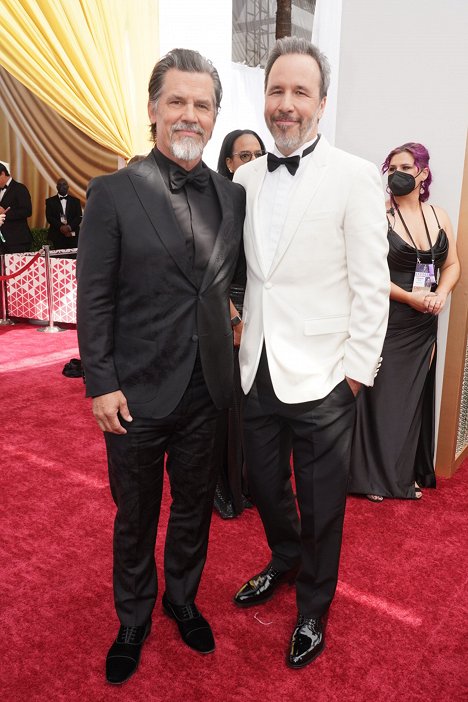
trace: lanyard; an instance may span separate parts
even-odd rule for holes
[[[420,254],[415,242],[408,228],[398,207],[395,208],[399,216],[404,228],[412,243],[415,249],[418,263],[421,263],[420,258]],[[433,248],[429,233],[427,223],[421,206],[420,204],[420,209],[423,220],[428,241],[431,253],[432,266],[434,266],[435,261]]]

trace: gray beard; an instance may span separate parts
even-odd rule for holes
[[[185,161],[191,161],[200,159],[203,153],[204,146],[203,142],[194,139],[190,137],[185,137],[179,140],[171,142],[171,150],[173,155],[180,160]]]
[[[311,119],[301,125],[296,135],[289,135],[286,130],[284,130],[277,126],[274,121],[270,129],[276,145],[280,151],[282,150],[292,152],[298,149],[303,144],[311,139],[310,135],[314,127],[318,125],[317,112],[311,118]]]

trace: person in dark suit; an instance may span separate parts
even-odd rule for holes
[[[78,239],[82,213],[81,203],[79,199],[68,194],[69,188],[68,182],[63,178],[59,178],[56,185],[57,189],[57,195],[46,199],[46,218],[49,225],[48,237],[53,243],[55,249],[63,249],[76,248],[78,244]]]
[[[32,206],[30,194],[26,186],[12,178],[9,171],[9,164],[0,161],[0,214],[7,214],[1,229],[0,244],[0,253],[20,253],[31,250],[32,238],[27,220],[32,215]]]
[[[203,148],[212,135],[222,93],[219,77],[212,63],[193,50],[174,49],[157,63],[150,78],[148,110],[155,147],[146,158],[111,175],[97,177],[90,183],[77,256],[79,345],[86,377],[87,395],[93,397],[93,412],[105,437],[112,494],[117,507],[114,534],[114,602],[121,626],[107,657],[106,680],[115,684],[124,682],[136,671],[143,643],[150,632],[152,611],[157,597],[157,577],[154,552],[162,491],[165,454],[172,499],[165,545],[163,611],[177,623],[183,642],[200,653],[209,653],[216,647],[211,627],[194,604],[205,561],[219,458],[219,434],[232,393],[233,336],[229,308],[229,288],[239,264],[245,204],[245,191],[210,169],[202,161]]]

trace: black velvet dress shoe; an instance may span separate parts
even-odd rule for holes
[[[116,639],[109,650],[106,660],[106,678],[109,683],[114,684],[121,684],[128,680],[137,670],[143,645],[151,630],[151,620],[144,625],[140,626],[127,626],[121,625]]]
[[[176,605],[170,602],[164,592],[162,600],[163,609],[167,615],[176,621],[181,636],[184,642],[190,647],[200,653],[210,653],[214,651],[215,647],[215,643],[212,631],[209,624],[196,607],[195,603],[191,603],[186,605]]]
[[[263,571],[255,576],[244,584],[234,597],[234,603],[240,607],[247,607],[260,604],[269,600],[273,595],[278,586],[285,582],[293,585],[297,573],[297,569],[285,571],[279,571],[272,567],[271,562]]]
[[[310,663],[322,653],[325,645],[324,630],[322,622],[320,618],[308,618],[299,614],[297,624],[292,634],[290,651],[287,660],[287,665],[292,668],[302,668]]]
[[[222,519],[232,519],[236,516],[234,510],[233,504],[229,499],[225,498],[220,487],[218,485],[216,488],[214,500],[214,507]]]

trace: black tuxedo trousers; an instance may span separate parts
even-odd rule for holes
[[[154,552],[162,496],[165,454],[172,498],[172,502],[166,535],[164,558],[165,589],[170,602],[182,605],[195,600],[207,553],[208,536],[221,449],[222,426],[225,422],[225,411],[214,406],[204,380],[201,365],[198,358],[189,383],[179,404],[167,417],[160,419],[135,417],[131,423],[120,420],[127,430],[127,435],[105,434],[110,484],[117,511],[114,528],[114,600],[117,613],[122,625],[137,626],[144,624],[150,617],[157,597],[158,583]]]
[[[244,445],[250,492],[259,511],[271,551],[273,567],[281,571],[299,567],[296,583],[297,605],[300,613],[310,617],[320,617],[328,610],[336,590],[350,462],[351,443],[355,417],[355,398],[346,380],[341,381],[324,399],[296,404],[283,404],[274,393],[264,347],[254,384],[244,401]],[[291,482],[290,452],[292,451],[299,518]]]

